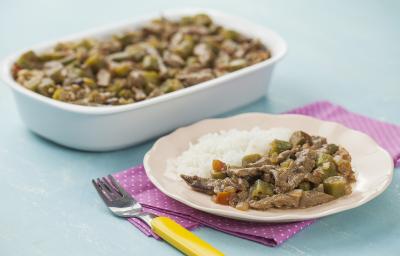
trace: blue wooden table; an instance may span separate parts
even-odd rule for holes
[[[82,30],[129,18],[135,15],[173,7],[194,6],[214,8],[238,15],[276,30],[288,41],[289,53],[276,70],[267,98],[223,115],[254,111],[278,113],[316,100],[327,99],[351,110],[381,120],[400,124],[400,1],[237,1],[204,1],[185,0],[107,1],[1,0],[0,5],[0,58],[22,47]],[[0,255],[87,255],[181,255],[165,243],[147,237],[124,220],[112,217],[101,202],[90,183],[91,178],[105,175],[141,163],[144,154],[152,145],[152,141],[121,151],[106,153],[85,153],[64,148],[42,139],[27,130],[19,118],[9,89],[0,83],[0,199]],[[195,232],[229,255],[350,255],[400,255],[400,170],[395,170],[394,180],[388,190],[375,200],[359,208],[322,219],[277,248],[271,248],[206,228],[199,229]]]

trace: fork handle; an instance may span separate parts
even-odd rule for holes
[[[151,222],[151,227],[154,232],[170,244],[182,252],[186,255],[191,256],[223,256],[224,254],[182,226],[171,219],[167,217],[155,217]]]

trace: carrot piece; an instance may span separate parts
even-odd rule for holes
[[[225,192],[218,192],[214,197],[215,204],[216,203],[226,205],[230,204],[229,203],[230,198],[232,193],[231,192],[227,192],[223,191]]]
[[[212,163],[212,169],[215,171],[222,171],[226,170],[227,167],[225,163],[219,160],[213,160]]]

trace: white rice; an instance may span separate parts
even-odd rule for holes
[[[180,179],[179,174],[196,175],[203,177],[209,177],[210,173],[212,160],[218,159],[231,165],[240,165],[243,156],[254,153],[265,154],[271,141],[275,139],[288,140],[293,131],[286,128],[275,128],[264,130],[256,127],[248,131],[240,131],[235,129],[206,134],[199,138],[196,144],[189,144],[189,148],[176,158],[167,160],[166,176],[171,179],[176,180]]]

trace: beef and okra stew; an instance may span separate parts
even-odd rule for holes
[[[141,101],[185,88],[223,75],[260,62],[270,58],[270,51],[257,39],[249,38],[233,30],[228,29],[214,23],[210,17],[204,14],[198,14],[193,16],[184,17],[179,20],[171,20],[164,18],[153,20],[139,29],[114,35],[106,39],[100,40],[89,38],[74,42],[61,42],[50,50],[40,53],[29,51],[20,56],[13,67],[13,75],[16,81],[24,87],[37,93],[60,101],[82,105],[96,106],[128,104]]]
[[[289,141],[275,139],[270,143],[268,152],[264,155],[256,154],[244,155],[241,166],[231,166],[219,160],[212,160],[211,178],[183,175],[181,177],[193,190],[210,195],[215,203],[231,206],[244,211],[249,209],[264,210],[272,208],[305,208],[322,204],[351,193],[351,184],[356,180],[351,164],[351,156],[345,148],[327,142],[326,138],[318,136],[312,136],[302,131],[294,131],[290,137]]]

